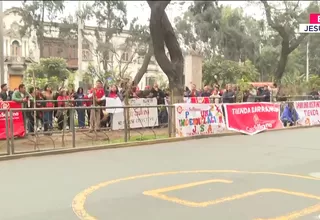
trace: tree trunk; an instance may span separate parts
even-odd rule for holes
[[[142,65],[139,70],[137,74],[136,74],[133,82],[135,83],[133,84],[137,86],[141,80],[143,76],[147,71],[151,58],[152,57],[154,52],[153,50],[153,46],[151,45],[149,45],[149,48],[147,53],[144,58]]]
[[[277,67],[275,75],[275,80],[277,83],[281,83],[281,80],[283,75],[285,71],[286,66],[288,59],[289,53],[290,55],[289,47],[289,43],[288,41],[283,39],[281,49],[280,58]]]
[[[184,80],[184,75],[183,70],[184,64],[184,60],[181,49],[174,31],[165,11],[166,6],[171,2],[169,1],[148,1],[151,10],[150,23],[150,32],[153,44],[155,57],[159,65],[163,71],[167,76],[169,80],[169,87],[172,92],[171,103],[176,103],[183,102]],[[170,59],[167,57],[165,49],[165,44],[170,54]]]

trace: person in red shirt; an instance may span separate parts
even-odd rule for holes
[[[105,100],[105,92],[103,87],[103,83],[99,80],[97,80],[96,83],[96,87],[91,90],[91,92],[88,97],[91,98],[92,98],[92,105],[90,106],[103,106],[103,100]],[[90,127],[89,132],[98,131],[100,130],[100,125],[102,109],[92,109],[90,113]]]
[[[44,122],[43,120],[44,127],[44,131],[46,132],[53,129],[53,110],[45,110],[44,113],[44,118],[43,116]],[[49,85],[45,85],[43,94],[44,100],[48,100],[45,103],[45,107],[49,108],[53,108],[54,107],[54,103],[52,102],[53,98],[53,93],[51,88]]]
[[[59,96],[57,97],[58,107],[66,107],[68,106],[68,102],[69,98],[67,94],[67,91],[63,89],[62,91],[61,89]],[[65,115],[65,110],[58,110],[57,114],[58,122],[58,128],[59,130],[63,130],[64,121],[64,117],[68,115],[66,113]],[[67,121],[66,131],[67,130],[69,130],[70,123],[70,119],[68,116]]]

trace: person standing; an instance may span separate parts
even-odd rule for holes
[[[65,117],[66,119],[66,130],[69,130],[70,122],[70,118],[68,117],[67,110],[63,110],[59,109],[56,116],[58,120],[58,129],[63,131],[64,123]],[[64,89],[63,88],[60,92],[59,96],[57,97],[58,107],[61,108],[67,107],[69,98],[67,95],[67,91]]]
[[[2,84],[1,87],[0,99],[3,101],[9,101],[10,99],[10,97],[8,95],[8,89],[7,84]]]
[[[27,105],[29,99],[33,99],[33,98],[30,94],[26,92],[26,88],[24,84],[20,84],[17,90],[16,89],[12,95],[12,101],[14,101],[20,103],[21,103],[21,108],[25,108],[29,107]],[[28,119],[25,111],[23,111],[24,124],[26,131],[27,129]]]
[[[43,119],[44,131],[46,132],[53,129],[53,110],[44,110],[44,115]],[[53,95],[53,93],[51,88],[49,85],[45,85],[44,90],[43,97],[46,101],[44,105],[47,108],[54,108]]]
[[[253,85],[250,85],[250,90],[249,88],[247,102],[254,102],[256,101],[257,93],[257,92]]]
[[[86,103],[85,102],[84,100],[85,98],[84,92],[82,87],[79,87],[77,91],[74,96],[75,100],[75,104],[77,108],[78,121],[78,125],[81,129],[85,128],[85,109],[81,109],[81,107],[84,107]]]
[[[233,90],[231,85],[229,84],[228,83],[226,90],[223,92],[222,97],[222,102],[225,103],[234,103],[235,101],[235,92]]]
[[[103,105],[103,101],[105,98],[105,92],[104,90],[102,81],[98,80],[96,82],[96,87],[92,89],[90,95],[89,93],[89,98],[92,98],[93,101],[92,104],[93,107],[101,106]],[[98,131],[100,130],[100,126],[101,116],[102,109],[91,109],[90,116],[90,127],[89,132]]]
[[[262,93],[263,98],[262,99],[263,102],[270,102],[271,101],[270,97],[271,99],[271,94],[269,89],[267,85],[265,85]]]

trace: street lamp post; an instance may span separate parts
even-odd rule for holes
[[[306,60],[306,80],[308,83],[309,79],[309,37],[308,37],[307,41],[307,45]]]

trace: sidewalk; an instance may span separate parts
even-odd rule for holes
[[[61,133],[50,136],[39,135],[37,138],[32,136],[28,136],[24,138],[14,140],[14,148],[16,153],[20,152],[46,150],[64,148],[72,148],[72,132],[69,131],[63,134]],[[124,130],[114,131],[103,131],[94,133],[89,133],[88,130],[77,130],[75,138],[76,147],[85,147],[98,145],[111,144],[119,143],[124,142]],[[130,130],[130,141],[148,140],[153,139],[168,138],[168,128],[158,128],[150,129],[144,128],[146,129],[134,129]],[[0,154],[3,154],[7,152],[6,140],[0,140]]]

